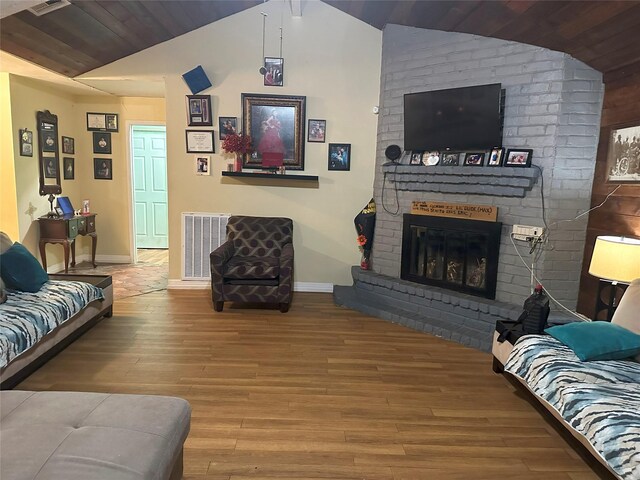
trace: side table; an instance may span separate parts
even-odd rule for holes
[[[59,244],[63,244],[64,252],[65,273],[68,273],[69,259],[69,251],[72,255],[71,267],[75,266],[75,240],[78,235],[89,236],[92,238],[92,264],[94,268],[96,267],[95,258],[97,242],[96,221],[96,214],[80,216],[68,215],[60,217],[50,217],[44,216],[39,218],[40,231],[39,248],[44,269],[47,270],[46,251],[45,247],[46,243]]]

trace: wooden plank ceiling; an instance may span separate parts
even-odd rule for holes
[[[424,28],[469,33],[536,45],[565,52],[613,78],[640,69],[640,1],[556,1],[522,0],[462,1],[387,0],[323,0],[329,4],[379,29],[388,23]],[[0,20],[0,49],[67,76],[73,77],[261,3],[260,0],[73,0],[71,5],[38,18],[26,10]]]

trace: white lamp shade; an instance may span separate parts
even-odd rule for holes
[[[624,237],[608,236],[598,236],[596,240],[589,269],[590,274],[601,279],[629,283],[635,279],[640,278],[640,239]]]

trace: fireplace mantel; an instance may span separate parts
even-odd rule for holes
[[[537,168],[497,167],[434,166],[394,165],[382,167],[388,181],[395,183],[399,190],[419,192],[432,192],[485,195],[492,196],[524,198],[537,182],[540,172]]]

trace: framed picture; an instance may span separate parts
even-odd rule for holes
[[[100,154],[112,154],[111,139],[111,133],[105,132],[93,132],[93,153]]]
[[[415,151],[411,153],[410,160],[410,165],[421,165],[422,163],[422,158],[423,152],[415,152]]]
[[[438,164],[440,160],[440,153],[438,152],[432,151],[434,152],[425,152],[422,156],[422,162],[427,166],[433,166],[438,165]]]
[[[42,152],[57,152],[57,127],[55,124],[43,121],[40,125],[40,141],[41,143],[40,148]]]
[[[612,128],[609,137],[609,144],[607,150],[607,169],[609,182],[624,183],[640,183],[640,124],[636,124]]]
[[[67,154],[75,154],[74,138],[70,137],[62,136],[62,153]]]
[[[187,95],[187,110],[188,126],[212,126],[211,105],[211,95]]]
[[[118,132],[118,115],[116,114],[105,114],[105,116],[106,130],[112,132]]]
[[[87,112],[86,117],[87,131],[101,131],[118,132],[118,114],[110,113]]]
[[[220,141],[225,140],[227,136],[233,134],[237,133],[237,117],[219,117],[219,131]]]
[[[214,138],[214,130],[186,130],[186,153],[215,153]]]
[[[70,157],[63,157],[63,171],[64,179],[67,180],[73,180],[75,172],[74,167],[74,158]]]
[[[243,166],[250,168],[262,168],[263,153],[272,153],[283,154],[283,164],[287,170],[304,170],[304,132],[305,124],[306,96],[266,95],[242,93],[243,117],[243,132],[250,135],[254,149],[253,153],[244,155]]]
[[[500,147],[494,147],[491,151],[488,158],[487,162],[487,166],[501,166],[504,154],[504,149]]]
[[[94,179],[99,179],[112,180],[112,159],[98,158],[94,158]]]
[[[284,59],[275,57],[264,57],[264,66],[265,70],[264,77],[264,86],[283,86],[284,66]]]
[[[444,153],[443,152],[442,157],[440,164],[443,166],[458,166],[459,164],[459,160],[460,154],[458,153]]]
[[[328,164],[328,170],[333,171],[350,171],[351,151],[351,144],[347,144],[329,143]]]
[[[44,171],[44,178],[57,179],[58,177],[58,167],[59,163],[57,157],[47,157],[43,159]]]
[[[210,175],[210,171],[211,155],[201,155],[195,157],[196,173],[198,175]]]
[[[26,129],[19,129],[19,135],[20,155],[23,156],[33,157],[33,132]]]
[[[83,199],[81,213],[84,215],[90,214],[90,200],[88,199]]]
[[[65,215],[62,208],[58,206],[56,206],[55,209],[56,214],[60,217]]]
[[[502,166],[521,167],[531,167],[532,149],[508,149]]]
[[[307,141],[312,142],[325,143],[326,137],[326,120],[310,119],[308,121],[308,136]]]
[[[466,152],[463,163],[464,166],[483,166],[485,153],[481,152]]]

